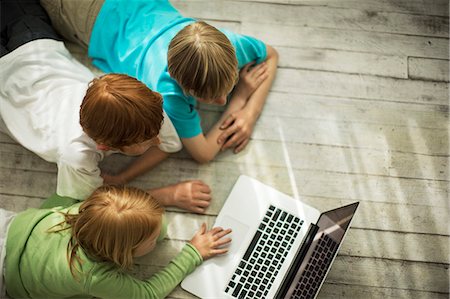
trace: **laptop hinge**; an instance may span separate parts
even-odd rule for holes
[[[280,286],[274,298],[284,298],[286,295],[294,279],[301,264],[302,263],[319,228],[316,224],[310,224],[306,237],[304,239],[302,244],[295,257],[294,261],[291,265]]]

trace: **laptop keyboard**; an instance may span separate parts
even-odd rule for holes
[[[251,242],[234,273],[225,290],[226,293],[236,298],[261,298],[267,295],[299,231],[303,223],[301,219],[272,205],[268,209],[255,234]]]
[[[338,248],[338,244],[328,236],[323,233],[321,237],[320,237],[312,255],[302,274],[301,278],[296,287],[291,298],[302,299],[313,298],[318,290],[333,258]]]

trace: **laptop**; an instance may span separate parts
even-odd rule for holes
[[[310,206],[284,194],[250,177],[241,175],[235,184],[216,220],[214,225],[232,229],[232,241],[228,253],[206,261],[182,281],[181,288],[201,298],[316,298],[349,227],[358,205],[355,203],[322,213]]]

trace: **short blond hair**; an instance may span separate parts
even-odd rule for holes
[[[103,144],[116,149],[140,143],[153,138],[158,135],[162,125],[163,119],[162,96],[158,93],[151,90],[142,82],[130,76],[123,74],[108,74],[92,80],[90,83],[80,108],[80,124],[86,134],[98,144]]]
[[[88,256],[102,262],[111,262],[123,270],[132,267],[134,250],[151,237],[156,230],[161,229],[164,210],[157,200],[145,191],[134,187],[112,186],[102,186],[97,189],[80,205],[78,214],[65,214],[66,228],[71,228],[71,239],[68,245],[68,259],[71,273],[75,276],[74,269],[75,261],[82,262],[76,252],[80,246]]]
[[[229,39],[224,34],[214,27],[202,21],[198,21],[187,26],[177,33],[170,43],[168,50],[168,71],[172,78],[176,80],[183,90],[184,93],[198,98],[207,99],[214,99],[228,94],[236,83],[238,79],[238,65],[235,50]]]

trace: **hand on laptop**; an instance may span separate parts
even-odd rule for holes
[[[224,229],[220,227],[216,227],[210,230],[207,230],[207,226],[204,222],[201,227],[194,236],[190,242],[199,252],[203,258],[205,260],[215,256],[221,254],[228,252],[228,248],[223,248],[223,246],[228,244],[231,242],[231,238],[223,238],[230,233],[231,233],[231,229]]]

